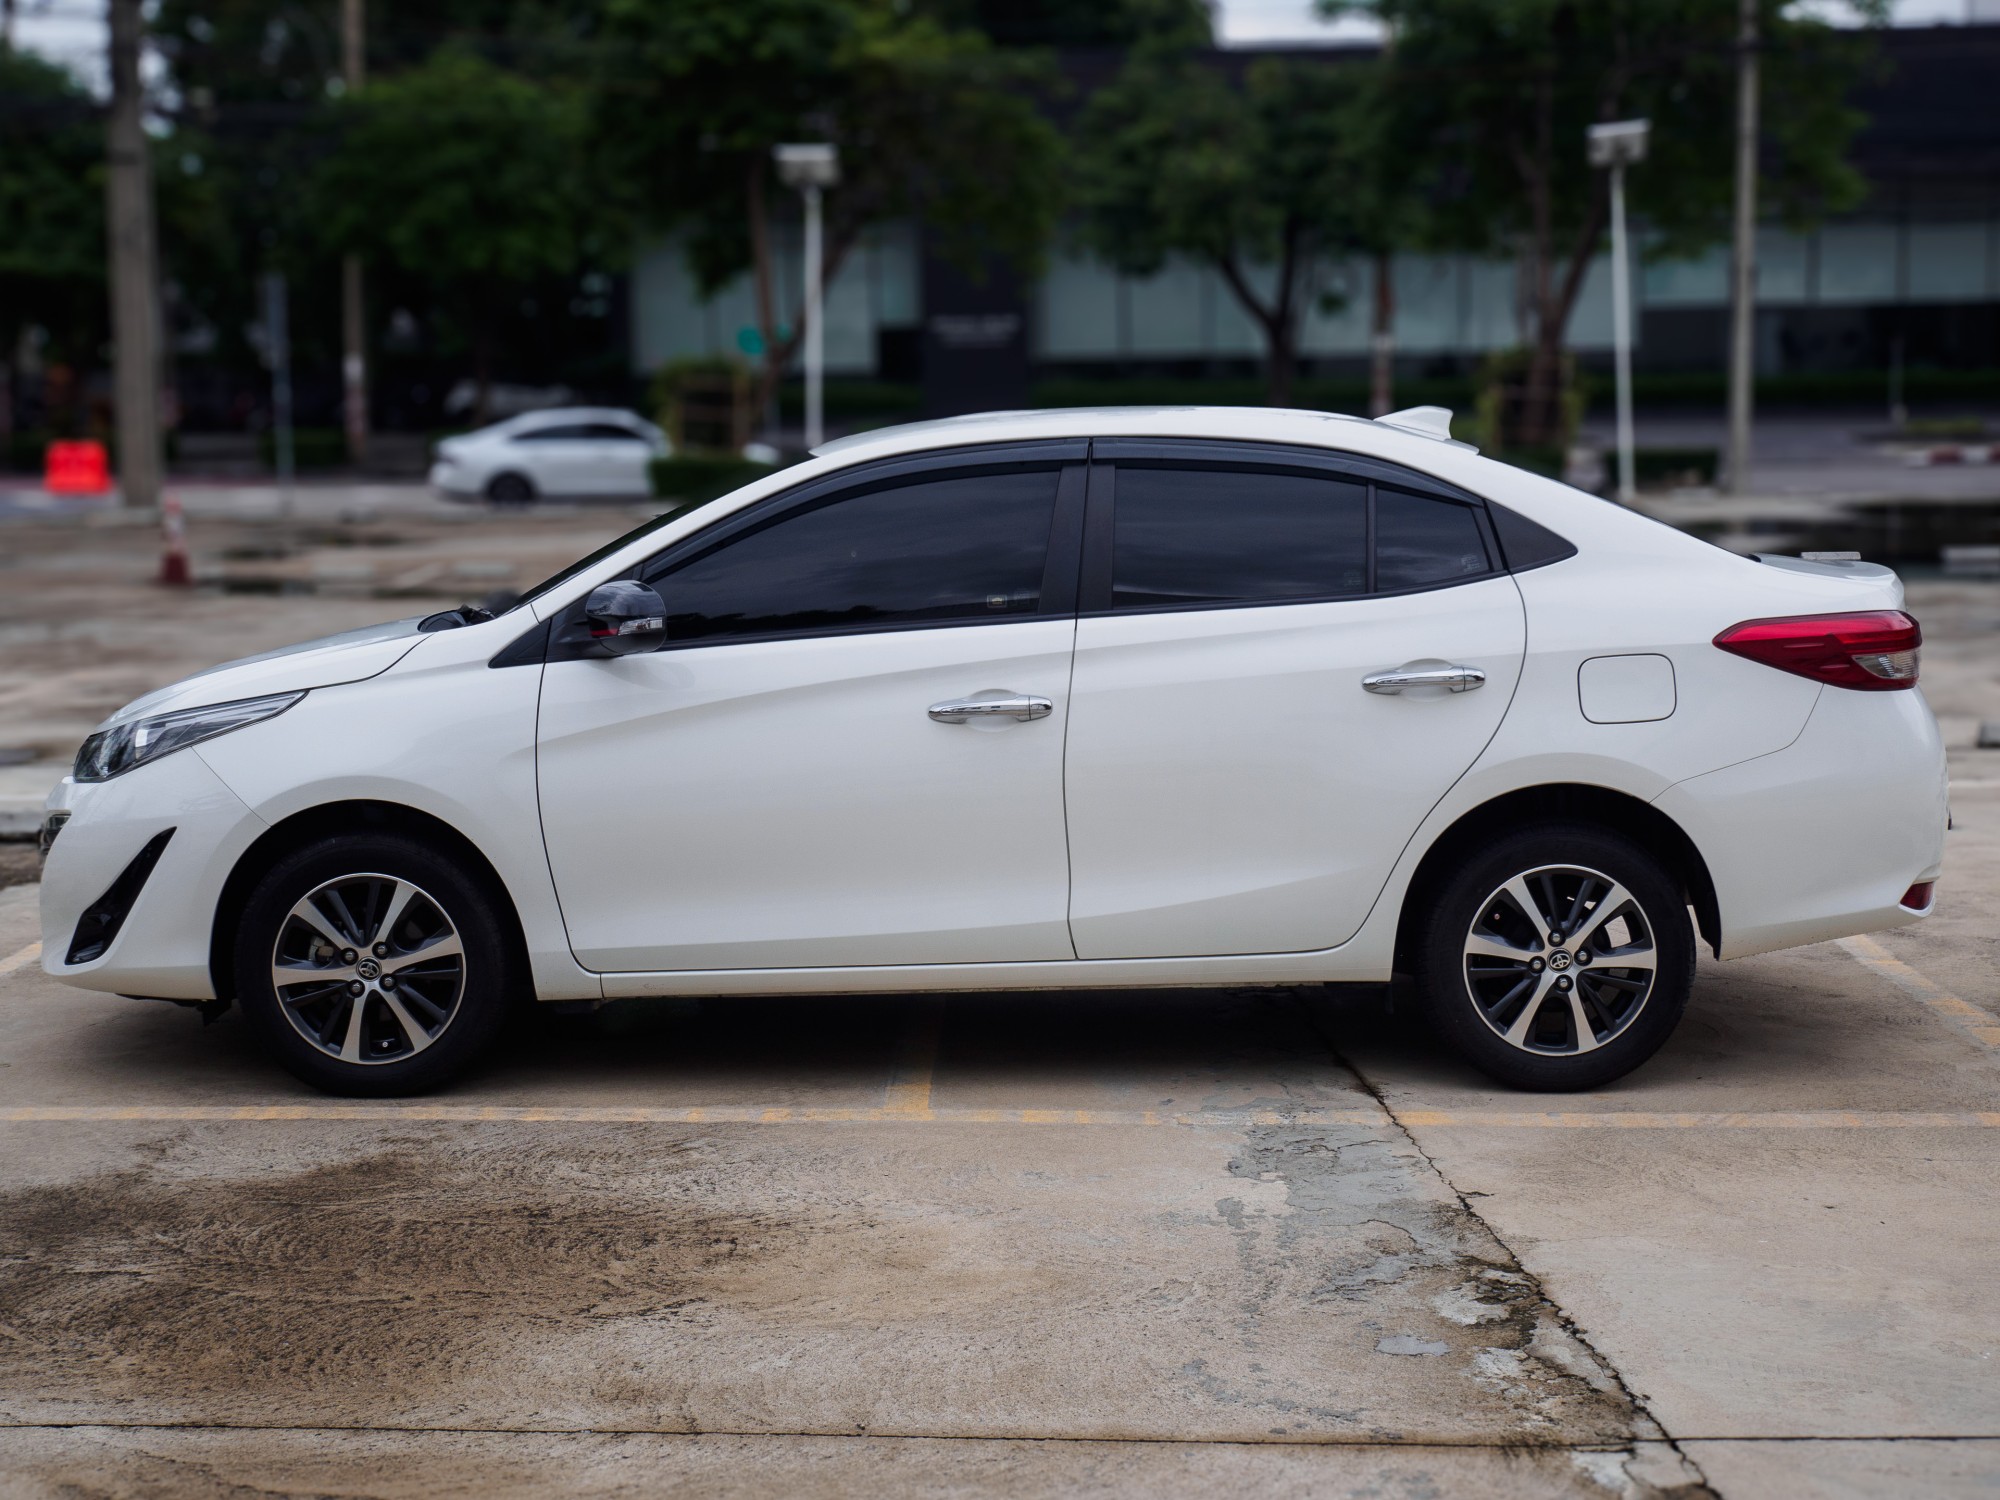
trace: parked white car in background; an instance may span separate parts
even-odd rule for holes
[[[571,407],[534,411],[438,443],[429,482],[447,495],[485,498],[500,503],[525,503],[544,497],[622,496],[642,497],[650,494],[649,462],[672,455],[672,446],[663,430],[632,413],[614,408]]]
[[[1448,440],[1448,413],[1426,408],[1377,421],[1263,409],[1133,409],[1001,414],[890,429],[843,440],[710,506],[651,522],[546,582],[498,618],[450,611],[215,669],[127,705],[92,736],[49,806],[42,908],[46,971],[78,986],[193,1003],[237,1001],[287,1067],[328,1090],[389,1095],[436,1085],[473,1061],[516,994],[584,1005],[625,996],[1376,982],[1407,972],[1438,1034],[1490,1075],[1532,1089],[1590,1089],[1644,1062],[1673,1031],[1691,989],[1697,932],[1723,959],[1913,922],[1930,911],[1946,825],[1943,748],[1917,683],[1919,633],[1893,572],[1865,563],[1741,557]]]

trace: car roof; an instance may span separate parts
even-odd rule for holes
[[[604,407],[563,407],[539,409],[519,414],[492,425],[496,428],[514,431],[543,426],[605,420],[618,421],[622,426],[637,423],[650,426],[646,419],[627,409]]]
[[[829,441],[812,450],[814,457],[837,457],[846,460],[970,444],[1079,436],[1180,436],[1344,446],[1351,433],[1330,434],[1328,424],[1352,424],[1364,429],[1378,426],[1366,419],[1322,411],[1272,408],[1266,407],[1191,406],[1114,406],[984,412],[884,427]]]

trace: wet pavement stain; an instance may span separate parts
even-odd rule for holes
[[[1228,1168],[1239,1179],[1284,1185],[1286,1213],[1266,1216],[1266,1229],[1251,1228],[1241,1204],[1226,1199],[1220,1210],[1247,1243],[1268,1230],[1264,1284],[1302,1275],[1312,1278],[1312,1300],[1344,1302],[1369,1312],[1374,1354],[1395,1363],[1435,1359],[1501,1399],[1514,1414],[1520,1441],[1546,1441],[1579,1427],[1637,1439],[1661,1436],[1600,1359],[1566,1327],[1559,1310],[1480,1220],[1446,1192],[1423,1192],[1429,1164],[1384,1133],[1275,1126],[1254,1128]],[[1377,1426],[1374,1436],[1397,1435]]]
[[[0,1392],[39,1408],[158,1401],[214,1419],[256,1419],[266,1403],[344,1404],[454,1406],[453,1388],[478,1382],[492,1358],[509,1357],[493,1336],[608,1319],[668,1321],[697,1313],[720,1272],[811,1233],[781,1214],[729,1211],[661,1195],[648,1202],[617,1193],[588,1164],[533,1153],[467,1152],[391,1145],[290,1175],[236,1179],[198,1176],[164,1162],[0,1196]],[[649,1143],[648,1177],[688,1151],[668,1141]]]
[[[1387,1131],[1269,1127],[1242,1136],[1178,1128],[1007,1133],[966,1126],[807,1128],[493,1125],[408,1129],[277,1125],[180,1131],[104,1170],[0,1193],[0,1421],[1157,1440],[1401,1442],[1465,1434],[1494,1443],[1624,1445],[1652,1431],[1485,1228]],[[1379,1352],[1400,1336],[1449,1349],[1420,1359]]]

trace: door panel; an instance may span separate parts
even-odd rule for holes
[[[1101,444],[1113,460],[1093,466],[1065,783],[1072,870],[1071,927],[1079,958],[1112,959],[1309,951],[1339,945],[1359,929],[1396,859],[1423,818],[1483,749],[1504,716],[1521,666],[1525,611],[1512,578],[1498,574],[1476,501],[1398,487],[1398,470],[1345,464],[1335,455],[1216,444]],[[1391,668],[1477,667],[1485,680],[1467,691],[1416,685],[1394,693],[1364,690],[1363,679]]]
[[[650,493],[648,465],[652,457],[651,447],[639,434],[616,424],[599,423],[590,425],[593,452],[590,493],[617,495],[645,495]]]
[[[986,962],[1069,958],[1066,850],[1060,789],[1073,618],[863,635],[760,641],[601,660],[554,662],[546,670],[540,720],[540,797],[550,859],[575,955],[598,971]],[[1054,705],[1045,718],[939,723],[927,716],[930,705],[986,692],[1041,695]]]
[[[546,841],[574,952],[589,969],[623,971],[1032,961],[1070,958],[1062,776],[1084,467],[1011,446],[984,455],[898,459],[774,498],[668,547],[636,571],[666,602],[667,645],[656,653],[601,659],[575,607],[554,625],[539,720],[539,791]]]
[[[1496,731],[1513,692],[1524,644],[1522,604],[1512,578],[1502,577],[1435,592],[1311,604],[1089,618],[1079,621],[1066,781],[1072,869],[1071,930],[1080,959],[1299,951],[1336,946],[1357,931],[1411,834]],[[1488,680],[1474,692],[1420,687],[1389,697],[1363,690],[1360,679],[1372,672],[1418,662],[1481,666]]]
[[[511,441],[523,467],[527,468],[539,491],[546,495],[570,496],[592,493],[597,466],[596,444],[587,437],[587,429],[581,425],[537,429],[518,435]]]

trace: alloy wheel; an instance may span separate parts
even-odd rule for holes
[[[424,1051],[443,1035],[457,1013],[465,984],[465,955],[459,931],[440,904],[414,883],[387,874],[346,875],[319,885],[298,901],[280,925],[271,960],[271,983],[284,1015],[297,1032],[317,1049],[344,1062],[367,1065],[402,1061]]]
[[[1657,960],[1653,926],[1636,897],[1611,876],[1580,866],[1554,865],[1530,869],[1507,880],[1487,897],[1470,926],[1462,948],[1465,989],[1485,1024],[1509,1046],[1541,1055],[1571,1055],[1597,1050],[1626,1031],[1642,1012],[1655,984]]]

